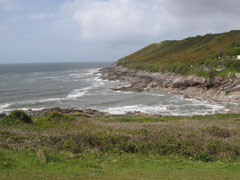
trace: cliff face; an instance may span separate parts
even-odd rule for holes
[[[146,90],[162,90],[173,93],[178,93],[183,94],[187,97],[202,98],[209,98],[217,101],[226,102],[233,102],[240,103],[240,79],[236,78],[232,79],[228,79],[221,77],[217,77],[213,80],[208,78],[192,76],[183,76],[177,75],[170,73],[154,73],[142,71],[130,70],[126,68],[120,66],[112,65],[114,66],[100,70],[102,79],[113,80],[119,80],[125,82],[130,82],[132,86],[123,87],[119,88],[115,88],[112,90],[130,91],[134,91],[138,92]]]

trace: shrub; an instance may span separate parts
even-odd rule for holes
[[[0,122],[2,124],[11,125],[21,123],[32,123],[32,119],[23,111],[19,110],[14,110],[16,111],[12,111],[9,115],[4,117]]]
[[[37,126],[41,128],[50,127],[51,127],[58,124],[62,122],[69,122],[75,119],[73,115],[68,115],[60,113],[57,111],[53,111],[47,116],[39,119],[34,123],[36,127]]]
[[[215,159],[211,156],[203,152],[201,152],[201,153],[194,156],[194,159],[197,160],[205,162],[209,162],[214,160]]]
[[[231,136],[230,132],[226,129],[220,128],[216,126],[214,126],[206,128],[206,131],[210,134],[215,137],[222,138],[227,138]]]

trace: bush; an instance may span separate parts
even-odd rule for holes
[[[208,162],[212,161],[215,159],[213,157],[203,152],[201,152],[201,153],[194,156],[194,159],[199,161]]]
[[[21,123],[32,123],[32,119],[23,111],[19,110],[14,110],[16,111],[12,111],[9,115],[4,117],[0,122],[2,124],[11,125]]]
[[[215,137],[222,138],[229,138],[231,135],[229,131],[229,130],[217,127],[218,126],[214,126],[206,128],[206,131],[210,134]]]
[[[51,127],[56,125],[62,122],[69,122],[75,119],[73,115],[67,115],[60,113],[57,111],[53,111],[47,116],[39,119],[34,123],[35,125],[36,126],[42,128]]]

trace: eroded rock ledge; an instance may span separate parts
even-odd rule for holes
[[[111,115],[105,112],[101,112],[97,110],[90,109],[78,110],[80,109],[70,108],[50,108],[48,109],[44,109],[35,111],[31,109],[25,111],[26,114],[30,116],[47,116],[49,113],[53,111],[57,111],[64,114],[68,114],[81,115],[89,117],[106,117]]]
[[[100,70],[101,78],[105,80],[118,80],[124,82],[129,82],[132,84],[129,86],[118,88],[113,88],[113,90],[129,91],[133,91],[138,92],[148,90],[162,90],[173,93],[177,93],[185,95],[185,97],[192,97],[202,99],[211,99],[216,101],[225,102],[229,102],[240,103],[240,79],[236,78],[232,79],[228,79],[221,77],[217,77],[213,80],[208,78],[192,76],[182,76],[170,73],[164,73],[166,74],[158,73],[153,73],[142,71],[131,70],[124,68],[120,66],[112,65],[112,66]]]
[[[44,109],[35,111],[31,109],[25,111],[26,114],[30,116],[46,116],[53,111],[57,111],[64,114],[70,114],[83,116],[88,117],[94,117],[92,118],[99,117],[111,117],[116,115],[112,115],[106,112],[102,112],[97,110],[91,109],[83,109],[83,110],[72,108],[50,108],[48,109]],[[124,115],[133,116],[138,116],[152,118],[157,118],[161,117],[161,115],[155,114],[149,114],[143,113],[139,111],[134,111],[132,112],[128,112]],[[7,115],[5,114],[0,114],[0,119],[1,118],[5,117]],[[2,117],[1,116],[2,115]]]

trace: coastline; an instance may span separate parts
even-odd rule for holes
[[[201,100],[207,100],[211,99],[217,102],[222,102],[233,103],[234,106],[226,107],[227,111],[229,111],[225,113],[240,113],[240,110],[237,106],[238,103],[240,103],[240,79],[231,79],[227,80],[218,77],[216,81],[211,81],[208,79],[202,77],[190,76],[183,76],[177,75],[170,73],[165,74],[159,73],[153,73],[142,71],[130,70],[116,65],[116,63],[111,66],[101,69],[96,72],[102,80],[118,81],[125,82],[130,85],[123,86],[118,88],[112,88],[112,90],[119,91],[129,91],[136,92],[156,90],[163,91],[170,93],[177,94],[182,94],[186,98],[191,98]],[[47,108],[39,110],[30,109],[28,110],[23,110],[30,116],[44,116],[55,110],[65,114],[85,114],[88,116],[113,116],[106,112],[100,110],[87,109],[79,110],[78,107],[73,108],[69,107],[65,108],[56,108],[59,106],[54,106],[51,108]],[[136,116],[134,115],[153,116],[160,116],[164,114],[147,114],[148,112],[143,113],[137,110],[133,111],[130,110],[125,112],[125,115],[129,115]],[[0,118],[7,113],[2,112],[4,113],[0,113]],[[234,104],[236,102],[236,106]]]
[[[106,80],[118,80],[124,82],[129,82],[131,85],[119,88],[113,88],[113,90],[118,91],[132,91],[137,92],[153,90],[161,90],[172,93],[184,95],[185,98],[206,99],[210,99],[217,102],[240,103],[240,79],[225,79],[221,77],[217,77],[213,80],[202,77],[190,76],[182,76],[170,73],[163,74],[161,73],[154,73],[143,71],[130,70],[126,68],[113,64],[111,67],[104,68],[99,71],[101,75],[101,79]],[[239,110],[230,109],[231,113],[239,113]]]

